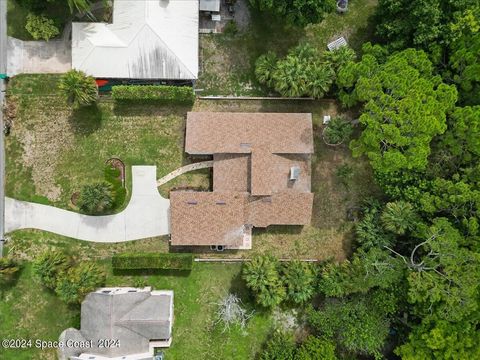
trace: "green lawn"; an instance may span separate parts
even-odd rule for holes
[[[167,360],[181,360],[193,357],[200,359],[230,359],[247,360],[252,359],[273,327],[273,321],[270,315],[257,310],[244,332],[237,328],[232,328],[230,332],[222,333],[223,327],[215,325],[217,304],[228,292],[233,292],[242,297],[245,306],[249,309],[253,308],[240,275],[241,264],[196,264],[190,274],[169,274],[137,276],[116,276],[111,273],[108,259],[101,262],[108,272],[107,286],[131,286],[141,281],[145,285],[151,286],[155,289],[174,289],[174,313],[173,340],[171,348],[166,350]],[[65,327],[79,327],[79,309],[75,307],[67,307],[52,293],[44,289],[32,280],[31,265],[27,263],[14,287],[3,289],[0,304],[0,338],[24,338],[50,340],[56,340]],[[2,352],[0,358],[4,360],[14,360],[55,359],[55,350],[43,351],[33,348],[26,350],[11,350]]]
[[[24,339],[52,341],[57,340],[61,332],[67,327],[79,327],[79,310],[66,305],[56,297],[54,293],[43,288],[33,280],[31,264],[26,263],[15,285],[7,288],[0,288],[0,339]],[[56,352],[52,349],[41,352],[33,347],[28,349],[18,350],[14,349],[10,350],[0,349],[0,357],[3,360],[56,359]]]
[[[261,96],[268,95],[268,91],[256,82],[254,74],[254,65],[257,58],[268,51],[274,51],[281,57],[292,47],[301,42],[308,41],[321,50],[326,50],[327,43],[343,35],[355,50],[360,50],[362,43],[373,38],[373,28],[372,19],[378,0],[354,0],[349,2],[349,11],[345,14],[331,13],[320,23],[301,28],[286,25],[285,19],[256,11],[251,11],[251,21],[248,29],[235,35],[219,34],[200,35],[200,57],[202,66],[197,84],[197,89],[203,89],[202,95],[234,95]]]
[[[16,104],[17,112],[11,133],[6,139],[6,152],[8,161],[6,172],[6,195],[19,199],[46,203],[69,209],[71,195],[85,184],[103,180],[104,163],[111,157],[119,157],[127,166],[127,186],[130,187],[130,175],[131,165],[156,165],[158,177],[164,176],[189,161],[184,154],[183,144],[185,115],[190,108],[186,106],[172,106],[144,104],[121,106],[108,99],[99,101],[98,105],[74,110],[66,104],[65,100],[57,91],[58,76],[50,75],[22,75],[13,78],[9,84],[8,103]],[[209,186],[208,173],[186,174],[187,179],[201,186]]]

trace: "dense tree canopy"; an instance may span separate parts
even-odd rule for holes
[[[430,143],[434,136],[441,134],[446,130],[446,114],[453,109],[457,96],[456,87],[443,84],[439,76],[434,76],[431,62],[423,51],[408,49],[390,56],[383,62],[375,56],[379,49],[371,48],[375,51],[366,52],[359,63],[350,62],[341,68],[337,80],[337,85],[341,88],[340,98],[345,105],[351,106],[358,102],[364,103],[364,109],[360,119],[364,129],[359,139],[352,141],[351,148],[354,156],[366,154],[375,170],[383,173],[387,173],[405,169],[412,170],[425,168],[430,151]]]
[[[377,26],[377,33],[392,49],[403,49],[413,46],[428,50],[438,58],[440,57],[442,50],[452,37],[450,24],[456,21],[457,17],[461,16],[463,12],[479,2],[475,0],[418,0],[414,1],[404,0],[380,0],[378,7],[376,20]]]

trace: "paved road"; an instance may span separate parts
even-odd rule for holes
[[[132,195],[128,206],[119,214],[104,216],[89,216],[49,206],[6,198],[5,228],[7,232],[19,229],[32,228],[39,229],[82,240],[97,242],[121,242],[164,235],[169,234],[169,215],[170,201],[160,196],[156,183],[156,166],[132,166]]]
[[[5,163],[3,121],[3,106],[5,85],[3,80],[0,80],[0,258],[3,254],[4,224],[4,185]],[[0,73],[6,73],[7,61],[7,27],[6,22],[7,4],[7,0],[0,0]]]

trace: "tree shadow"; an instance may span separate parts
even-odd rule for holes
[[[76,134],[83,135],[89,135],[93,133],[101,127],[102,120],[104,115],[102,111],[97,104],[92,104],[94,105],[80,107],[73,110],[68,120],[72,129]]]
[[[186,116],[187,112],[192,110],[193,104],[176,103],[154,100],[141,100],[137,101],[115,101],[113,108],[114,115],[122,117],[155,116],[170,116],[168,115]]]

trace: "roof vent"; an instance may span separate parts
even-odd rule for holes
[[[261,200],[262,202],[267,203],[271,203],[272,201],[272,200],[271,196],[265,196],[267,197],[263,197]]]
[[[195,200],[190,200],[186,202],[188,203],[186,204],[191,205],[196,205],[199,203]]]
[[[293,181],[298,180],[300,173],[300,168],[296,166],[294,166],[290,168],[290,180]]]
[[[226,202],[221,200],[220,201],[216,201],[216,205],[226,205]]]
[[[240,147],[246,148],[250,148],[251,146],[251,144],[249,143],[240,143]]]

